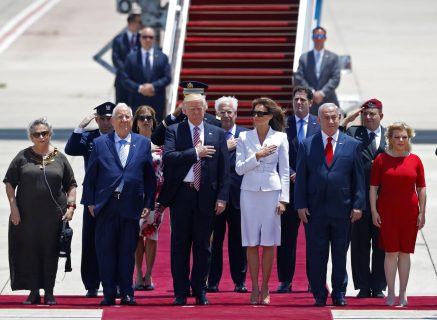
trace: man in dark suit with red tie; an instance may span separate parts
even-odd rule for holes
[[[362,125],[358,126],[352,126],[347,129],[346,133],[358,140],[361,144],[361,153],[365,172],[366,190],[366,212],[360,220],[353,224],[351,236],[351,259],[352,273],[355,289],[360,289],[357,298],[385,298],[383,291],[386,287],[386,282],[384,270],[384,264],[385,252],[380,248],[378,243],[379,235],[379,229],[373,225],[370,209],[369,194],[371,169],[373,161],[379,153],[385,152],[385,128],[380,123],[383,117],[382,104],[378,99],[370,99],[364,103],[360,109],[347,116],[341,123],[345,130],[347,125],[361,115],[362,121]]]
[[[166,94],[165,90],[167,86],[171,81],[171,71],[167,56],[155,46],[155,31],[150,27],[145,27],[139,31],[140,37],[141,49],[136,51],[131,52],[128,56],[124,65],[123,82],[124,87],[129,91],[129,98],[128,103],[132,108],[134,113],[139,106],[146,105],[153,107],[156,112],[156,117],[158,122],[162,121],[164,115],[165,107]]]
[[[113,64],[116,69],[116,76],[114,85],[115,87],[115,102],[118,103],[122,102],[127,103],[129,94],[122,84],[122,73],[125,61],[129,53],[140,48],[140,41],[138,32],[143,26],[140,14],[133,13],[128,15],[127,22],[127,29],[115,37],[112,43],[112,58]]]
[[[340,114],[338,107],[330,102],[321,106],[318,111],[318,121],[321,127],[320,132],[300,142],[297,158],[295,187],[294,192],[295,208],[298,212],[300,219],[305,223],[308,252],[310,286],[314,297],[316,306],[325,306],[328,294],[326,283],[327,266],[330,248],[332,257],[332,289],[331,296],[334,306],[346,306],[345,298],[348,278],[346,269],[347,253],[349,245],[351,224],[360,219],[365,206],[365,182],[359,142],[338,130]]]
[[[235,170],[237,140],[241,132],[248,129],[236,125],[238,101],[235,97],[228,97],[224,96],[215,101],[216,114],[221,118],[221,126],[225,133],[229,153],[230,169],[230,179],[231,183],[230,188],[229,201],[224,212],[216,217],[214,227],[212,246],[212,254],[209,274],[207,292],[215,292],[219,291],[219,284],[221,279],[223,268],[223,245],[227,227],[229,263],[231,276],[234,283],[234,292],[244,293],[248,291],[245,283],[247,270],[246,251],[242,246],[241,231],[240,190],[242,180],[242,176],[238,175]]]
[[[204,96],[198,93],[185,95],[183,109],[187,117],[186,121],[169,126],[166,131],[163,160],[164,164],[164,185],[158,200],[162,205],[170,207],[171,225],[171,268],[175,296],[174,305],[186,305],[191,286],[197,305],[205,305],[210,304],[206,297],[206,278],[208,274],[210,258],[210,238],[212,231],[214,214],[220,215],[225,209],[229,194],[229,155],[224,130],[203,121],[207,103]],[[193,250],[192,261],[192,269],[190,278],[190,254]]]
[[[296,86],[293,90],[293,108],[294,114],[288,117],[288,125],[286,131],[289,143],[290,182],[290,199],[293,199],[294,188],[294,184],[296,176],[296,160],[299,144],[304,138],[309,137],[320,131],[320,127],[315,116],[309,113],[312,104],[313,94],[311,88],[300,86]],[[292,282],[294,275],[296,259],[296,245],[300,220],[298,214],[291,203],[281,217],[281,246],[277,246],[277,262],[278,278],[280,283],[277,289],[278,293],[292,292]]]

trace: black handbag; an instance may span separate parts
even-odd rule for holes
[[[66,258],[65,268],[65,272],[70,272],[72,271],[71,264],[71,243],[73,234],[73,230],[69,225],[68,221],[64,220],[63,223],[59,241],[59,257]]]

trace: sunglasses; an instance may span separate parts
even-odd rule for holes
[[[47,131],[43,131],[41,132],[35,132],[31,134],[33,136],[31,137],[37,138],[41,137],[44,138],[50,133]]]
[[[313,37],[311,38],[316,39],[325,39],[326,37],[326,35],[322,34],[316,34],[318,35],[313,35]]]
[[[138,120],[142,122],[146,121],[144,120],[150,121],[154,118],[152,116],[148,116],[140,115],[139,117],[138,115]]]
[[[144,35],[142,35],[141,38],[144,39],[149,39],[153,40],[154,38],[154,36]]]
[[[257,111],[253,110],[252,113],[252,117],[263,117],[265,115],[269,115],[270,113],[271,112]]]

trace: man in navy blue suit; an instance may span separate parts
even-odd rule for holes
[[[243,293],[248,291],[245,284],[247,268],[246,252],[245,247],[242,247],[241,232],[240,191],[242,177],[235,172],[236,151],[237,140],[241,131],[245,131],[248,129],[236,125],[238,102],[237,98],[224,96],[215,101],[216,114],[221,117],[221,127],[225,132],[229,154],[230,168],[230,188],[229,201],[224,212],[216,217],[214,226],[210,269],[209,271],[207,292],[215,292],[219,291],[219,285],[223,269],[223,244],[226,231],[226,223],[228,227],[228,245],[229,263],[231,276],[234,283],[234,291]]]
[[[295,206],[301,220],[305,223],[309,265],[309,279],[316,306],[325,306],[328,293],[326,286],[326,274],[330,246],[332,258],[332,289],[331,296],[334,306],[346,306],[345,297],[348,277],[346,267],[347,254],[350,238],[351,223],[360,219],[365,206],[366,195],[363,165],[361,158],[360,142],[338,130],[340,114],[338,107],[331,103],[325,103],[318,110],[318,120],[322,131],[304,140],[299,145],[297,158],[295,188],[294,192]]]
[[[104,298],[99,305],[104,306],[115,305],[116,285],[119,284],[122,305],[136,305],[133,295],[132,278],[134,267],[134,255],[137,243],[139,231],[139,218],[147,215],[154,206],[155,176],[152,163],[151,148],[151,143],[148,138],[131,132],[132,122],[132,111],[125,103],[120,103],[114,109],[111,121],[115,131],[95,139],[84,181],[84,190],[81,204],[88,206],[90,212],[96,219],[95,242],[100,275],[102,282]]]
[[[324,45],[327,38],[327,31],[322,27],[318,26],[312,30],[312,37],[314,44],[314,49],[301,55],[298,68],[294,76],[294,81],[295,85],[309,86],[313,91],[313,104],[310,110],[312,114],[317,115],[317,111],[320,105],[324,103],[333,103],[338,106],[338,99],[335,90],[338,86],[340,82],[341,70],[338,55],[325,49]]]
[[[160,122],[163,118],[165,107],[165,102],[166,98],[165,91],[166,87],[171,81],[171,71],[167,56],[158,49],[154,47],[155,41],[155,31],[150,27],[146,27],[140,30],[140,37],[141,49],[132,52],[128,55],[124,66],[123,83],[124,87],[129,91],[129,104],[135,112],[138,107],[142,105],[149,105],[155,109],[157,121]]]
[[[290,182],[290,199],[293,199],[294,185],[296,174],[296,160],[299,144],[305,137],[309,137],[320,131],[320,127],[315,116],[309,113],[313,98],[313,94],[311,88],[300,86],[296,86],[293,90],[293,108],[294,114],[288,117],[288,125],[286,131],[289,143]],[[277,289],[278,293],[292,292],[292,281],[294,276],[296,259],[296,245],[300,220],[296,210],[294,210],[293,205],[288,205],[286,211],[281,216],[281,246],[277,246],[277,262],[278,278],[280,283]]]
[[[158,200],[162,205],[170,207],[171,223],[171,268],[175,296],[174,305],[186,305],[191,286],[198,305],[209,305],[206,295],[206,278],[208,274],[210,258],[210,238],[212,231],[214,214],[220,215],[225,209],[229,194],[229,155],[224,130],[203,121],[207,103],[204,96],[200,94],[189,94],[184,97],[183,111],[187,116],[187,120],[170,126],[166,130],[163,159],[164,165],[164,185]],[[190,255],[193,250],[193,263],[190,279]]]
[[[85,169],[87,168],[89,158],[94,145],[94,139],[113,130],[111,119],[112,113],[115,106],[112,102],[106,102],[94,108],[95,112],[83,119],[71,135],[68,140],[65,147],[65,153],[72,156],[83,156]],[[86,297],[97,297],[97,293],[100,283],[95,245],[95,220],[91,215],[85,205],[83,214],[82,241],[81,274],[83,283],[87,291]],[[87,131],[85,129],[93,119],[97,122],[98,129]]]
[[[140,48],[140,41],[138,32],[143,26],[140,14],[133,13],[128,15],[127,22],[127,29],[115,37],[112,43],[112,58],[113,64],[116,69],[116,76],[114,85],[115,87],[115,100],[117,104],[121,102],[128,103],[129,92],[122,86],[122,74],[125,61],[129,53]]]

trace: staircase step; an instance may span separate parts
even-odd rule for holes
[[[260,43],[273,43],[277,44],[284,43],[290,43],[290,41],[294,40],[294,37],[289,37],[291,36],[285,37],[286,36],[280,37],[223,37],[195,37],[187,36],[185,41],[188,43],[250,43],[256,45]]]
[[[256,20],[254,21],[233,21],[225,20],[219,21],[221,20],[211,21],[189,21],[187,25],[188,28],[193,27],[250,27],[248,28],[255,27],[292,27],[296,30],[297,21],[289,21],[289,19],[282,21],[273,20],[271,21],[267,21],[264,19],[261,21]]]
[[[226,11],[230,12],[235,11],[259,11],[263,12],[270,11],[298,11],[298,5],[292,4],[278,4],[272,5],[272,4],[244,5],[233,4],[231,5],[227,4],[215,5],[206,4],[204,5],[190,5],[190,13],[200,11],[204,12],[211,11]]]
[[[244,53],[224,52],[219,53],[186,53],[183,55],[183,59],[289,59],[293,57],[293,53]]]
[[[202,68],[197,69],[193,68],[191,69],[182,69],[181,74],[184,75],[264,75],[268,76],[277,75],[292,75],[292,69],[250,69],[250,70],[235,68],[231,69],[227,68],[218,69]]]
[[[245,4],[249,5],[258,4],[264,4],[267,2],[264,0],[191,0],[191,5],[220,5],[229,4],[227,5],[237,4],[241,5]],[[299,4],[299,0],[273,0],[275,1],[270,1],[270,3],[281,4],[291,4],[289,3]]]
[[[261,85],[265,84],[276,85],[292,85],[292,79],[291,75],[289,76],[242,76],[238,75],[234,76],[230,75],[195,75],[195,80],[210,84],[221,85],[226,85],[231,83],[235,85]],[[194,78],[191,76],[183,76],[181,73],[181,81],[188,81]]]
[[[206,11],[195,11],[189,13],[189,21],[202,21],[225,20],[231,20],[252,21],[257,18],[262,14],[262,20],[272,20],[283,21],[296,20],[297,22],[298,12],[296,11],[266,11],[261,13],[256,11],[216,11],[212,12]]]
[[[183,61],[182,67],[185,68],[195,67],[198,68],[205,68],[209,67],[214,68],[223,68],[227,67],[244,68],[269,68],[267,67],[276,68],[286,68],[292,65],[293,62],[292,59],[187,59]]]
[[[283,43],[279,44],[275,43],[257,43],[255,47],[253,43],[185,43],[185,52],[218,52],[223,51],[223,47],[227,51],[232,50],[236,52],[254,52],[256,47],[256,52],[294,52],[294,43]]]

